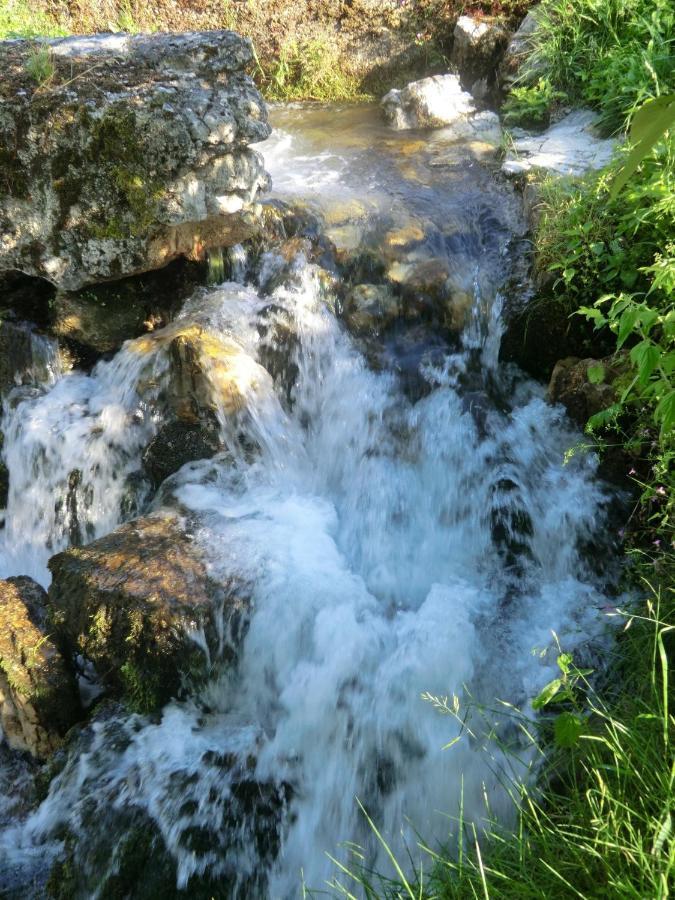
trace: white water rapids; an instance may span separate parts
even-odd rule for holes
[[[340,842],[355,841],[366,846],[370,864],[388,867],[356,804],[359,799],[397,854],[421,836],[432,847],[448,841],[461,798],[466,820],[482,820],[487,795],[496,814],[508,815],[497,761],[466,736],[448,750],[441,749],[459,733],[458,725],[421,700],[421,693],[496,698],[524,705],[552,675],[556,653],[532,653],[552,645],[552,630],[570,651],[601,631],[602,587],[579,549],[603,530],[606,493],[596,478],[594,458],[583,454],[563,460],[580,438],[560,409],[545,404],[542,387],[497,364],[499,285],[507,264],[509,240],[500,233],[488,248],[454,250],[462,283],[474,282],[474,314],[459,345],[420,353],[418,371],[425,388],[411,397],[394,366],[374,370],[335,313],[334,298],[309,262],[267,297],[253,285],[229,283],[199,293],[183,310],[179,321],[196,322],[237,345],[242,361],[240,383],[247,405],[234,423],[220,422],[228,454],[182,467],[153,503],[172,503],[196,518],[196,535],[216,579],[238,574],[252,585],[252,616],[238,664],[191,701],[170,703],[159,716],[98,722],[37,809],[7,824],[0,836],[0,859],[17,873],[45,865],[60,849],[66,828],[88,853],[98,846],[94,830],[138,810],[161,836],[176,867],[179,889],[204,872],[224,885],[222,896],[288,898],[300,896],[301,884],[323,889],[336,870],[326,853],[345,858]],[[160,337],[150,352],[143,337],[88,374],[72,372],[6,405],[2,426],[12,485],[0,550],[0,575],[30,574],[47,584],[46,560],[72,539],[73,503],[86,540],[106,533],[131,512],[123,503],[142,451],[162,421],[161,397],[168,364]],[[261,365],[260,315],[272,304],[298,338],[288,350],[298,370],[290,402]],[[310,175],[321,158],[288,129],[269,148],[268,164],[280,188],[301,192],[303,156],[311,160]],[[262,786],[284,787],[278,816],[236,796],[228,770],[212,762],[221,755],[252,760],[250,777]],[[385,187],[362,178],[363,150],[359,144],[311,184],[314,195],[340,184],[354,195],[370,186],[374,209]],[[433,201],[444,216],[447,203],[470,221],[477,187],[453,200],[454,186]],[[411,201],[401,189],[395,203],[421,209],[428,189],[422,185]],[[109,871],[117,860],[99,855],[92,864]],[[241,452],[241,431],[257,453]],[[67,502],[71,471],[81,474]],[[260,850],[260,832],[275,852]],[[97,896],[90,883],[78,896]],[[227,810],[238,809],[236,822],[227,821]],[[350,186],[349,167],[361,179]]]

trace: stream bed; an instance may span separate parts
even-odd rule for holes
[[[524,776],[529,757],[504,722],[496,726],[520,754],[522,766],[465,734],[448,750],[461,727],[421,697],[426,694],[492,704],[495,697],[524,707],[555,673],[555,633],[566,650],[603,653],[605,585],[588,548],[601,555],[610,492],[597,477],[594,455],[569,452],[582,440],[561,409],[546,404],[544,388],[498,360],[503,303],[526,269],[520,201],[511,186],[498,180],[486,145],[448,143],[442,132],[397,134],[383,127],[373,107],[289,107],[272,110],[273,136],[260,148],[272,177],[272,198],[306,205],[337,250],[339,271],[300,247],[291,260],[270,249],[253,265],[244,247],[225,252],[224,282],[198,291],[167,329],[196,324],[235,348],[237,385],[246,402],[235,416],[219,416],[223,453],[185,466],[156,493],[139,491],[131,506],[124,501],[144,448],[162,424],[161,395],[169,364],[161,332],[132,341],[89,373],[52,369],[39,387],[17,389],[3,410],[4,456],[10,471],[10,497],[0,545],[0,576],[30,575],[48,587],[47,559],[73,539],[72,511],[65,499],[71,470],[78,469],[78,527],[87,541],[105,534],[137,511],[171,509],[186,517],[216,582],[235,577],[251,587],[251,615],[236,666],[225,669],[187,700],[172,702],[155,716],[130,715],[114,708],[94,721],[74,747],[39,806],[21,802],[23,776],[9,757],[0,763],[0,889],[15,897],[44,896],[44,881],[54,861],[69,853],[78,874],[72,896],[100,897],[123,866],[122,850],[152,834],[142,870],[146,885],[129,896],[169,896],[157,870],[184,896],[291,899],[307,888],[324,889],[337,872],[328,854],[348,860],[347,841],[362,845],[367,863],[388,872],[387,860],[358,806],[359,800],[397,855],[415,848],[418,834],[431,848],[457,841],[454,816],[481,823],[487,797],[493,814],[507,820],[513,809],[499,782],[504,771]],[[345,290],[338,277],[393,287],[401,312],[380,329],[347,329]],[[267,362],[283,357],[282,376]]]

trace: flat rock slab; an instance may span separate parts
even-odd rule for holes
[[[43,278],[66,290],[159,268],[178,256],[201,258],[208,247],[234,244],[253,234],[257,227],[251,208],[260,190],[268,185],[261,156],[248,145],[265,139],[270,133],[265,104],[246,71],[253,58],[251,42],[227,30],[200,33],[77,37],[44,43],[38,52],[33,41],[0,41],[0,231],[0,270],[17,270]],[[43,54],[43,63],[36,67],[36,52]]]
[[[560,121],[541,134],[529,134],[518,129],[511,132],[514,138],[513,145],[502,166],[502,171],[508,175],[519,175],[538,169],[562,175],[579,176],[592,169],[600,169],[609,163],[618,142],[612,138],[604,139],[598,137],[596,129],[599,117],[592,111],[579,109],[573,111]]]
[[[178,516],[157,514],[134,520],[86,546],[67,550],[51,558],[49,566],[54,578],[49,592],[50,612],[59,640],[74,654],[82,654],[93,663],[101,680],[112,693],[125,698],[136,708],[149,712],[180,693],[189,681],[198,681],[207,675],[216,660],[231,661],[247,621],[248,598],[241,584],[224,585],[210,579],[205,563],[184,522]]]

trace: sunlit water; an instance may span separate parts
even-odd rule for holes
[[[297,266],[289,282],[263,297],[255,286],[230,283],[197,294],[171,328],[194,322],[236,346],[246,407],[234,418],[220,417],[226,452],[214,460],[188,464],[163,487],[153,506],[169,504],[196,518],[196,535],[215,579],[238,575],[252,587],[252,615],[236,670],[226,672],[191,701],[170,704],[155,721],[133,717],[98,723],[37,810],[8,824],[0,838],[0,857],[15,883],[59,854],[64,825],[76,836],[82,859],[134,812],[155,826],[176,864],[178,886],[205,872],[222,881],[222,896],[286,898],[299,896],[302,883],[321,889],[336,870],[326,853],[346,858],[340,842],[357,841],[375,865],[388,866],[356,803],[358,798],[397,853],[421,836],[432,846],[448,841],[461,798],[466,819],[482,819],[487,797],[494,813],[508,816],[509,805],[497,782],[513,762],[465,736],[449,750],[442,750],[460,731],[457,723],[420,698],[424,692],[490,702],[496,697],[524,705],[551,676],[554,660],[552,630],[569,650],[601,634],[602,585],[579,549],[603,532],[606,496],[589,455],[564,456],[580,439],[559,409],[546,405],[541,387],[498,365],[500,289],[511,275],[518,206],[509,190],[496,188],[465,147],[455,150],[465,165],[451,172],[431,165],[426,139],[395,136],[373,123],[371,111],[277,111],[277,133],[263,149],[279,196],[306,198],[350,233],[348,242],[380,244],[387,232],[413,218],[424,222],[426,251],[448,254],[457,283],[472,291],[474,306],[461,340],[420,347],[415,361],[422,389],[404,391],[395,348],[382,358],[393,361],[375,372],[335,314],[335,299],[310,264]],[[168,363],[163,332],[131,343],[88,375],[70,372],[7,404],[2,425],[12,486],[0,554],[1,574],[32,574],[46,584],[48,556],[73,540],[73,514],[82,540],[105,534],[144,503],[143,489],[130,490],[143,448],[161,424]],[[290,397],[260,364],[267,340],[258,325],[271,306],[298,337],[289,349],[298,372]],[[237,786],[245,768],[247,783],[259,784],[258,799],[244,801]],[[96,866],[115,868],[115,857],[98,855]],[[364,207],[335,214],[344,200]],[[240,252],[237,271],[243,279],[246,266]],[[186,835],[202,835],[198,848]]]

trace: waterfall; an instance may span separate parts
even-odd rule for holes
[[[402,369],[370,366],[367,349],[350,335],[336,314],[337,301],[317,266],[300,255],[290,278],[270,291],[229,281],[197,293],[167,330],[127,343],[113,360],[99,363],[91,374],[66,373],[38,393],[6,403],[2,425],[12,485],[0,560],[5,574],[33,574],[45,581],[48,555],[73,542],[75,509],[79,541],[105,534],[126,516],[123,500],[143,449],[161,423],[168,368],[167,340],[189,322],[224,341],[236,358],[246,404],[236,417],[219,416],[220,438],[228,452],[184,467],[167,481],[153,502],[189,511],[212,578],[239,576],[252,587],[250,624],[235,668],[222,672],[189,700],[171,703],[155,718],[113,712],[95,723],[35,811],[0,834],[0,852],[17,870],[59,855],[64,830],[70,833],[89,897],[120,862],[106,841],[135,827],[158,835],[182,889],[203,875],[230,897],[295,898],[302,883],[320,890],[330,878],[342,841],[362,844],[369,864],[386,868],[387,861],[358,808],[357,797],[399,855],[421,835],[431,847],[446,843],[461,801],[466,820],[482,821],[488,795],[493,813],[508,819],[510,804],[499,782],[502,757],[465,738],[444,751],[460,727],[420,698],[424,693],[490,702],[496,697],[525,706],[555,669],[552,631],[572,650],[602,633],[603,586],[579,548],[603,527],[606,491],[597,479],[592,455],[564,456],[579,438],[560,409],[546,405],[542,387],[498,363],[501,297],[498,283],[484,275],[506,252],[499,241],[493,258],[483,251],[462,269],[462,284],[473,283],[473,304],[460,342],[417,347],[418,390],[404,390]],[[271,351],[284,358],[291,380],[265,366]],[[219,378],[217,357],[208,364],[214,384]]]

